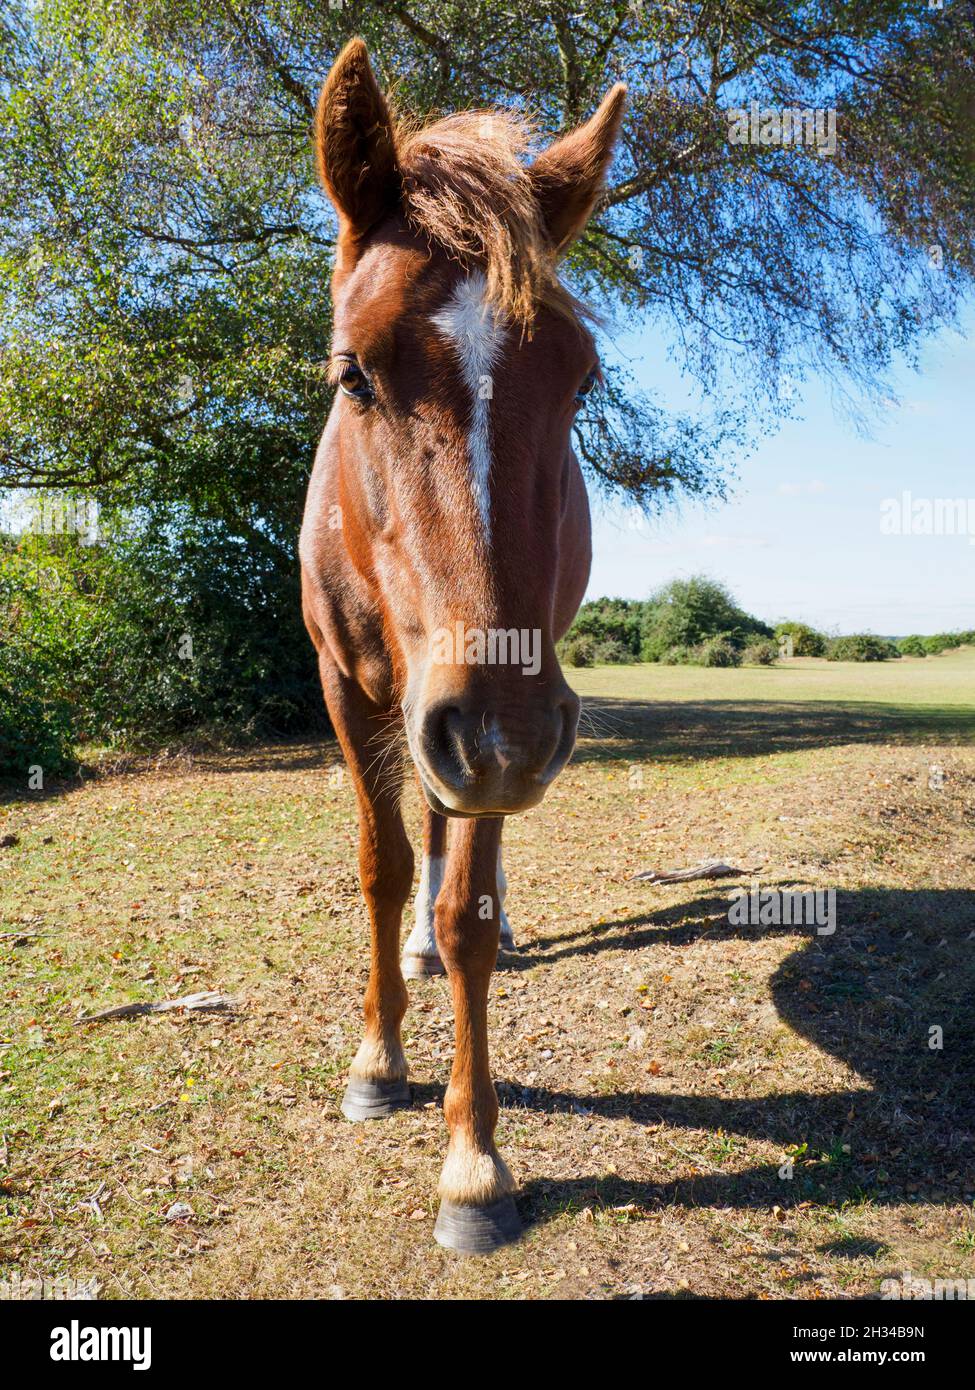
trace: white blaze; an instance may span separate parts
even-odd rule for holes
[[[433,316],[432,322],[454,345],[458,353],[465,383],[472,399],[468,444],[473,496],[486,536],[490,537],[490,490],[489,479],[491,463],[490,424],[490,376],[505,335],[485,301],[486,280],[482,273],[474,273],[458,285],[443,309]]]

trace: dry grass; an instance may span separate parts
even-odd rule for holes
[[[526,1240],[487,1261],[462,1261],[434,1245],[435,1188],[445,1140],[439,1106],[451,1056],[450,1010],[444,981],[413,983],[405,1037],[416,1089],[415,1108],[378,1125],[350,1126],[338,1115],[346,1068],[357,1043],[367,927],[354,876],[354,806],[347,779],[324,771],[335,750],[294,745],[195,760],[73,784],[0,804],[0,831],[20,838],[1,852],[0,972],[0,1260],[23,1275],[99,1277],[104,1296],[529,1298],[646,1295],[873,1296],[886,1274],[975,1277],[972,942],[975,925],[975,711],[900,672],[897,693],[855,671],[856,691],[789,695],[785,672],[693,673],[702,688],[683,691],[669,671],[577,672],[598,728],[540,809],[506,827],[510,916],[521,948],[496,975],[491,1008],[494,1064],[503,1103],[499,1144],[521,1184]],[[838,889],[838,929],[830,938],[804,928],[729,926],[727,885],[706,883],[654,888],[626,882],[641,867],[678,867],[705,855],[764,865],[762,883]],[[241,1016],[165,1016],[78,1027],[78,1011],[207,988],[240,996]],[[928,1047],[931,1026],[944,1028],[943,1051]],[[193,1215],[166,1219],[178,1201]]]

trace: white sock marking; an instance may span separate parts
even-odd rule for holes
[[[515,944],[510,923],[504,909],[504,904],[507,892],[507,879],[503,869],[500,845],[497,860],[497,888],[499,904],[500,945],[513,948]]]
[[[490,539],[490,492],[489,479],[491,463],[490,426],[491,373],[505,336],[484,300],[486,281],[482,273],[474,273],[457,286],[444,308],[432,317],[433,324],[454,343],[459,355],[464,379],[472,398],[471,421],[468,436],[468,450],[472,473],[471,482],[473,495],[484,529],[486,539]]]
[[[435,903],[443,882],[445,862],[444,856],[429,856],[425,854],[422,861],[420,881],[414,903],[415,924],[403,947],[403,956],[422,956],[433,957],[439,955],[435,932]],[[497,886],[501,944],[514,947],[513,933],[503,906],[508,888],[499,849],[497,864]]]
[[[403,948],[403,956],[421,956],[434,957],[438,955],[435,932],[434,907],[444,876],[444,856],[429,856],[425,854],[422,861],[420,881],[414,904],[415,924]]]

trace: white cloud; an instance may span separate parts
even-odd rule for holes
[[[828,485],[821,480],[815,479],[807,482],[783,482],[778,485],[777,491],[780,495],[787,496],[818,495],[825,493],[828,489]]]

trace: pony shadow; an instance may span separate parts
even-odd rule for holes
[[[840,1203],[868,1197],[877,1204],[909,1201],[956,1202],[975,1194],[975,1013],[970,1002],[975,991],[975,891],[868,889],[837,892],[835,933],[821,936],[812,928],[733,928],[727,921],[727,899],[715,897],[580,931],[560,949],[541,949],[520,959],[522,969],[577,954],[648,947],[658,943],[745,939],[757,932],[803,932],[796,949],[783,960],[769,981],[776,1012],[794,1033],[851,1067],[863,1084],[828,1093],[768,1090],[759,1096],[626,1091],[601,1094],[499,1083],[504,1107],[603,1118],[752,1137],[793,1153],[792,1176],[784,1182],[778,1161],[741,1172],[720,1172],[720,1160],[704,1158],[699,1166],[716,1170],[664,1181],[598,1175],[529,1185],[526,1201],[534,1219],[542,1220],[586,1200],[608,1206],[703,1205],[736,1208],[779,1206],[785,1210],[801,1201]]]

